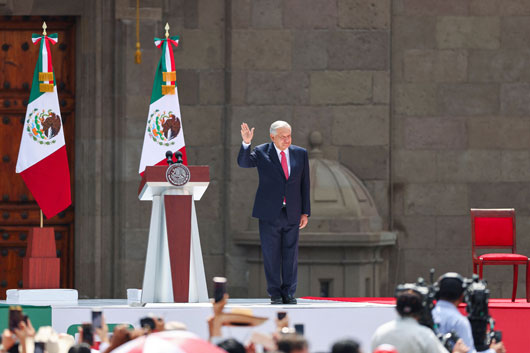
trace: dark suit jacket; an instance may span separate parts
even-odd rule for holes
[[[259,145],[251,151],[251,146],[245,149],[242,145],[238,157],[238,166],[245,168],[257,167],[259,179],[252,216],[264,220],[272,221],[277,219],[280,214],[284,198],[285,196],[288,220],[292,224],[298,223],[302,214],[310,215],[310,187],[308,155],[306,149],[293,145],[289,146],[289,155],[291,171],[289,177],[286,181],[275,147],[272,143]]]

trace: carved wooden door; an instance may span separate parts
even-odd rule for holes
[[[0,17],[0,208],[0,299],[4,299],[6,289],[23,288],[22,277],[22,260],[25,254],[28,231],[32,227],[40,226],[40,209],[20,176],[15,171],[26,108],[30,93],[32,78],[38,55],[38,45],[34,45],[31,40],[32,33],[42,33],[42,21],[46,20],[48,33],[58,33],[59,42],[51,47],[53,65],[57,86],[71,176],[72,198],[72,206],[51,219],[43,221],[45,226],[54,226],[57,252],[61,260],[61,288],[72,288],[74,283],[74,241],[74,168],[75,66],[75,19],[66,17]]]

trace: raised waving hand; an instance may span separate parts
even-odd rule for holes
[[[246,123],[242,123],[241,126],[241,135],[244,143],[249,144],[250,144],[253,137],[254,131],[254,126],[251,130]]]

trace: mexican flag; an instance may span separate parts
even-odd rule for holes
[[[34,73],[29,102],[27,108],[17,163],[16,172],[21,174],[23,180],[47,218],[51,218],[68,207],[71,203],[70,176],[56,85],[53,70],[50,46],[58,42],[57,34],[45,35],[32,34],[32,42],[39,45],[39,54]]]
[[[154,80],[153,88],[145,133],[139,169],[141,176],[145,170],[146,166],[161,165],[166,163],[165,152],[170,151],[174,152],[178,151],[182,152],[184,164],[187,164],[185,146],[177,87],[176,86],[176,75],[173,48],[178,46],[179,37],[175,36],[164,39],[155,38],[155,44],[158,48],[162,48],[162,54],[158,64]]]

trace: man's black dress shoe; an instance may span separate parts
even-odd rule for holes
[[[283,304],[297,304],[297,301],[295,297],[291,295],[287,295],[289,296],[283,297]]]
[[[281,296],[272,296],[271,299],[271,304],[276,305],[285,303],[283,301],[283,300]]]

